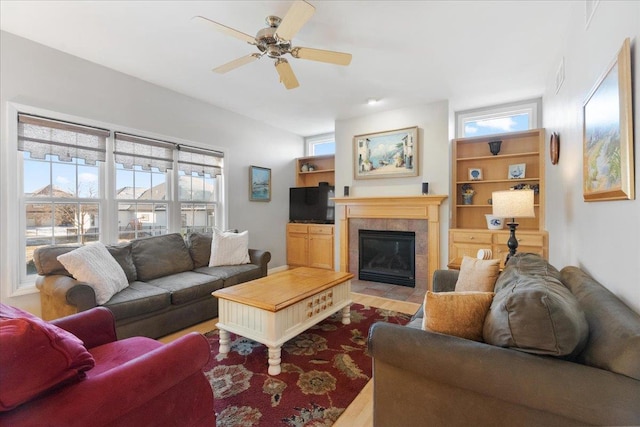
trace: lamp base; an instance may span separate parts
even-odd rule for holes
[[[511,257],[515,255],[518,245],[518,241],[515,235],[515,231],[519,224],[515,222],[515,219],[512,219],[512,222],[507,223],[510,229],[510,236],[508,240],[507,245],[509,248],[509,253],[506,258],[505,265],[506,265]]]

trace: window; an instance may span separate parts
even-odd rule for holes
[[[307,151],[309,156],[315,156],[324,155],[335,154],[335,134],[324,134],[305,138],[307,145]]]
[[[191,147],[179,146],[178,159],[179,191],[179,197],[181,216],[181,233],[186,234],[192,232],[212,232],[215,224],[215,209],[221,187],[219,178],[222,173],[222,153],[201,150]]]
[[[539,120],[539,113],[541,110],[541,99],[522,102],[460,112],[456,112],[456,127],[457,137],[467,137],[482,136],[503,133],[522,131],[540,127]]]
[[[33,252],[37,247],[48,244],[71,243],[82,243],[97,240],[100,234],[101,190],[101,168],[97,163],[105,161],[107,131],[68,123],[54,121],[21,114],[18,118],[18,150],[22,151],[23,165],[23,177],[22,182],[24,206],[25,229],[21,240],[25,242],[22,265],[26,266],[25,274],[35,274],[35,266],[33,262]]]
[[[18,174],[17,202],[2,208],[11,218],[8,223],[19,225],[15,232],[9,231],[8,245],[15,241],[19,253],[4,264],[17,266],[14,291],[31,286],[36,274],[33,256],[35,249],[44,245],[66,243],[81,244],[98,240],[108,243],[127,241],[135,238],[175,232],[187,233],[192,231],[211,232],[214,227],[225,228],[222,212],[223,201],[223,175],[224,153],[217,151],[109,130],[110,125],[101,128],[17,112],[15,106],[10,106],[10,113],[17,117],[17,126],[10,126],[10,135],[14,136],[13,151],[17,148],[19,155],[15,170]],[[25,108],[28,112],[40,110]]]
[[[115,132],[115,140],[114,157],[116,173],[116,198],[118,202],[118,241],[126,241],[136,238],[162,234],[166,233],[168,229],[168,204],[172,199],[171,194],[167,192],[167,171],[173,168],[173,156],[174,144],[162,141]]]

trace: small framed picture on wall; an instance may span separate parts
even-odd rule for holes
[[[271,199],[271,169],[257,166],[250,166],[249,171],[249,200],[252,201],[269,202]]]

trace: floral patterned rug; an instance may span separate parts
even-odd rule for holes
[[[331,426],[367,383],[372,375],[371,359],[366,352],[366,341],[370,327],[376,320],[406,325],[411,316],[391,311],[352,303],[351,310],[351,325],[342,325],[340,312],[328,318],[287,342],[282,347],[281,374],[271,377],[267,372],[268,367],[266,346],[245,338],[231,334],[231,351],[224,356],[219,353],[219,336],[218,329],[205,334],[211,345],[212,357],[204,371],[212,386],[218,427],[283,426],[310,427]]]

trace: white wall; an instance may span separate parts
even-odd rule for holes
[[[35,293],[11,297],[10,290],[18,275],[9,259],[12,252],[17,250],[13,211],[17,186],[15,169],[16,152],[7,152],[8,129],[7,122],[7,103],[11,102],[117,125],[154,134],[183,139],[213,146],[226,152],[225,163],[228,188],[228,228],[249,229],[250,246],[272,251],[271,268],[286,264],[285,249],[285,226],[288,219],[288,188],[294,185],[293,158],[303,156],[304,144],[302,137],[182,95],[149,83],[7,33],[0,32],[0,67],[1,134],[2,140],[0,164],[0,230],[0,297],[3,302],[21,307],[39,315],[39,295]],[[249,164],[272,169],[272,202],[248,202]]]
[[[547,142],[551,131],[559,132],[561,144],[559,164],[552,166],[547,156],[546,174],[547,206],[546,217],[550,243],[550,262],[557,266],[576,265],[588,272],[638,312],[640,312],[640,175],[640,66],[640,1],[600,1],[589,27],[585,28],[585,2],[574,2],[573,20],[566,24],[570,30],[568,40],[561,40],[565,65],[565,81],[559,92],[555,93],[555,69],[550,70],[547,87],[543,98],[544,126],[547,130]],[[632,62],[634,94],[635,176],[636,200],[597,202],[584,203],[582,193],[582,123],[582,106],[591,89],[612,62],[626,37],[632,41]],[[558,56],[557,65],[562,60]]]
[[[336,143],[336,196],[343,196],[343,187],[348,185],[350,189],[350,196],[364,197],[406,195],[421,195],[421,182],[429,182],[429,194],[448,195],[450,182],[450,146],[448,136],[448,101],[442,101],[436,103],[414,106],[357,118],[336,121],[335,131]],[[353,137],[357,135],[419,126],[419,173],[418,177],[355,180],[353,170],[354,153]],[[441,207],[441,267],[446,268],[448,252],[449,203],[447,198]],[[339,259],[339,242],[336,240],[336,266]]]

